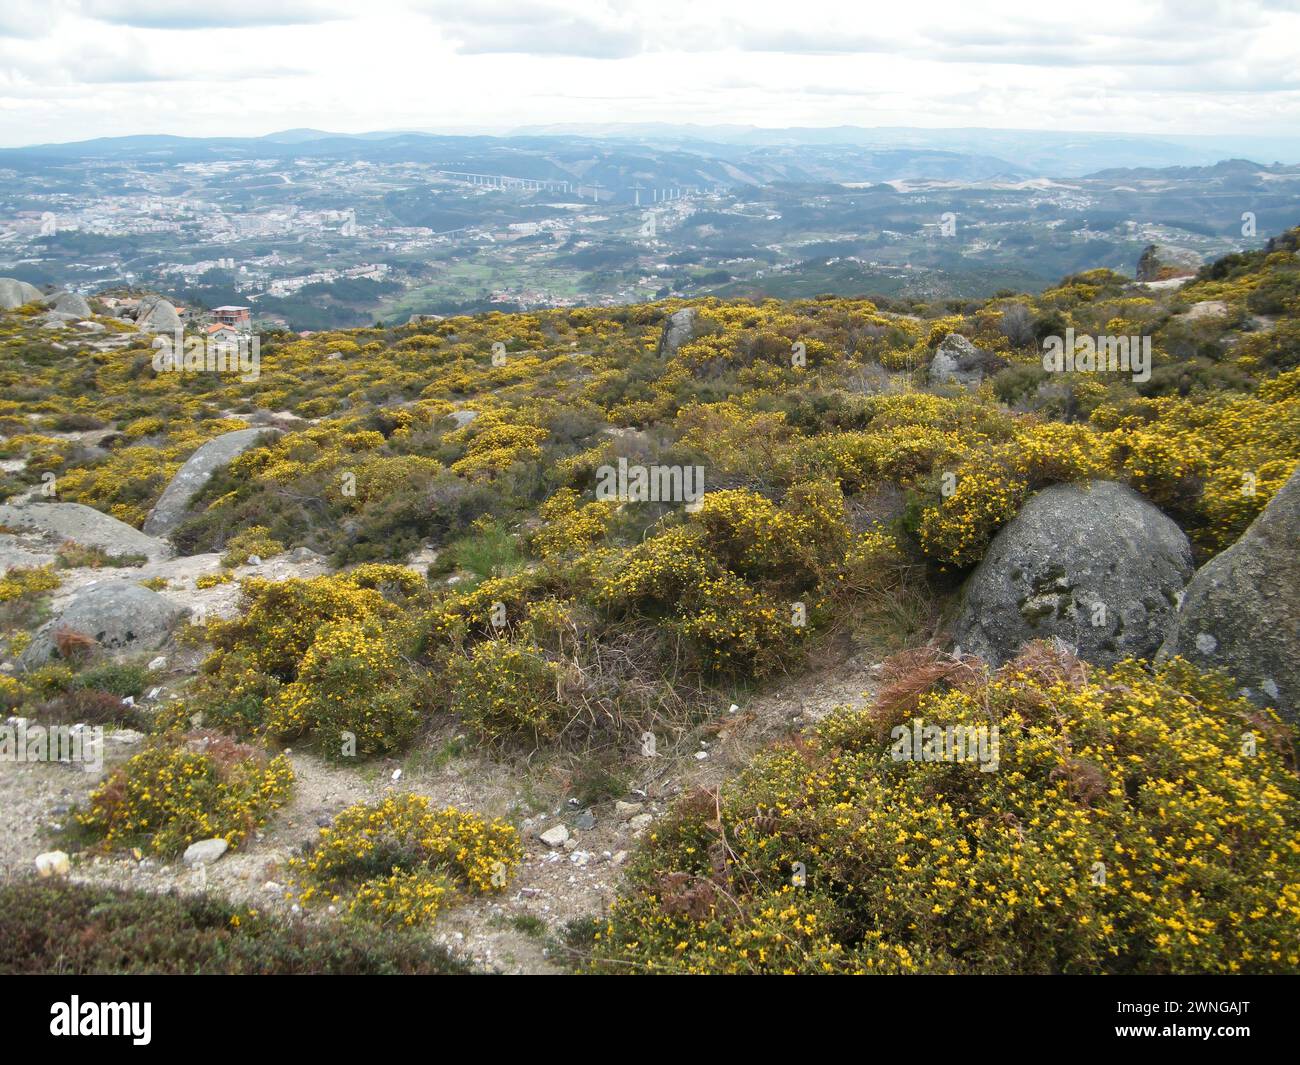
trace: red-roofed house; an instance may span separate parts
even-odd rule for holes
[[[217,323],[237,328],[247,328],[250,324],[250,308],[246,306],[221,306],[214,309],[212,313],[214,318]]]

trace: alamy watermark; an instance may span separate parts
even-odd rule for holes
[[[977,762],[981,772],[995,772],[999,767],[999,754],[1000,746],[998,726],[926,725],[920,718],[891,729],[891,756],[894,761],[955,762]]]
[[[203,337],[199,336],[184,337],[183,330],[176,330],[173,336],[161,335],[156,339],[152,364],[155,372],[238,374],[241,382],[250,383],[260,378],[260,336],[245,334]]]
[[[99,771],[103,767],[104,747],[104,726],[72,725],[29,725],[25,718],[11,718],[0,726],[0,762],[56,762],[81,764],[88,771]]]
[[[53,1003],[50,1008],[51,1017],[49,1031],[52,1036],[95,1036],[130,1037],[134,1046],[148,1045],[151,1040],[151,1002],[82,1002],[78,995],[72,995],[67,1002],[61,1001]]]
[[[705,492],[703,466],[630,465],[626,458],[619,458],[616,465],[602,465],[596,469],[595,499],[603,501],[685,503],[689,510],[698,506]]]
[[[1147,382],[1151,377],[1152,345],[1150,336],[1077,335],[1072,327],[1067,327],[1064,338],[1054,335],[1043,338],[1043,369],[1052,372],[1116,372],[1131,373],[1134,383]]]

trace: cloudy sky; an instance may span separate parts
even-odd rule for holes
[[[500,132],[520,125],[607,122],[739,123],[766,126],[895,125],[1279,135],[1300,131],[1300,0],[1089,0],[1069,3],[1038,0],[568,0],[232,0],[0,0],[0,143],[6,146],[129,134],[258,135],[295,126],[354,132],[390,129]]]

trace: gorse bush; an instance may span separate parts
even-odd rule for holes
[[[1153,671],[1133,662],[1095,671],[1047,645],[1034,645],[996,673],[913,654],[873,710],[843,710],[825,720],[811,739],[765,753],[719,794],[688,796],[656,831],[632,865],[629,888],[597,935],[592,966],[610,972],[1273,973],[1300,971],[1300,786],[1293,768],[1293,734],[1272,715],[1237,697],[1230,681],[1175,660]],[[996,768],[959,759],[895,760],[898,727],[997,727]]]
[[[375,621],[330,623],[321,627],[299,665],[294,681],[280,688],[264,710],[263,731],[285,741],[311,733],[329,758],[365,757],[397,750],[408,744],[422,720],[415,704],[415,680],[409,667],[394,647],[391,634]]]
[[[506,639],[490,639],[477,644],[466,656],[453,658],[450,664],[451,708],[484,741],[494,744],[511,739],[527,739],[536,742],[553,737],[563,723],[563,710],[557,695],[558,667],[537,648],[516,644]]]
[[[305,906],[322,900],[342,906],[347,916],[385,924],[416,925],[429,923],[459,895],[489,894],[503,890],[514,876],[522,857],[522,845],[515,827],[500,819],[489,820],[451,807],[436,809],[426,797],[410,794],[391,797],[373,805],[359,804],[343,810],[328,828],[322,828],[318,843],[290,866],[299,884],[298,898]]]
[[[241,584],[244,613],[237,620],[211,622],[207,630],[215,647],[186,703],[185,714],[200,714],[205,725],[285,740],[306,736],[319,740],[322,751],[330,758],[361,757],[397,750],[411,740],[421,720],[416,707],[418,679],[401,650],[414,639],[412,611],[423,602],[424,580],[402,567],[370,563],[336,576],[276,582],[250,578]]]
[[[0,579],[0,603],[11,603],[19,600],[33,598],[44,592],[53,590],[59,587],[61,580],[49,567],[31,568],[16,567],[7,571]]]
[[[254,556],[264,559],[282,553],[285,549],[284,544],[269,535],[269,529],[264,526],[253,526],[239,532],[228,541],[222,559],[222,564],[228,567],[237,567],[245,564]]]
[[[287,800],[293,781],[293,772],[285,756],[270,757],[257,749],[208,731],[159,738],[110,774],[90,796],[84,809],[74,813],[75,832],[107,850],[135,846],[162,855],[174,855],[193,842],[219,836],[235,848]]]

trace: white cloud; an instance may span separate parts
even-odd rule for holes
[[[887,8],[837,0],[427,0],[228,0],[210,5],[144,0],[6,0],[0,11],[0,142],[14,144],[132,133],[258,134],[295,125],[354,131],[397,128],[496,129],[562,122],[685,122],[776,126],[893,125],[1103,129],[1142,132],[1291,134],[1300,127],[1300,79],[1293,59],[1300,23],[1295,4],[1257,0],[1172,0],[1138,5],[1129,0],[1092,0],[1086,5],[1045,5],[1039,0],[915,0]]]

